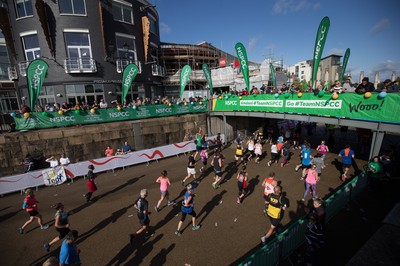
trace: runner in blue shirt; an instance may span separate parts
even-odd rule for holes
[[[341,150],[338,155],[340,157],[342,157],[342,165],[343,169],[342,173],[341,178],[343,182],[348,178],[347,175],[348,172],[352,164],[353,159],[355,155],[353,150],[350,149],[350,145],[346,144],[345,149]]]
[[[295,169],[296,173],[301,167],[302,169],[302,175],[300,179],[300,180],[304,180],[304,178],[306,174],[307,168],[308,170],[311,166],[311,159],[312,159],[310,147],[308,144],[306,144],[301,151],[301,155],[302,161],[301,159],[301,164],[297,165]]]

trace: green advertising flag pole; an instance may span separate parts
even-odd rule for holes
[[[48,64],[44,61],[40,59],[37,59],[32,61],[29,65],[27,69],[27,81],[30,99],[30,107],[33,112],[34,108],[42,87],[44,79],[48,70]]]
[[[342,70],[340,78],[340,83],[343,84],[343,81],[345,73],[347,67],[348,61],[350,54],[350,48],[347,48],[347,49],[344,56]]]
[[[330,21],[328,17],[324,17],[321,21],[318,29],[315,43],[313,61],[312,76],[312,80],[311,84],[312,88],[315,88],[315,80],[317,75],[319,64],[325,44],[327,37],[330,25]]]
[[[131,63],[126,66],[123,73],[122,84],[122,98],[121,100],[123,105],[125,103],[127,94],[130,88],[132,83],[136,76],[138,72],[138,68],[136,64]]]
[[[247,91],[250,92],[251,88],[250,89],[249,72],[247,54],[245,48],[243,44],[239,42],[235,46],[236,53],[240,63],[240,67],[247,87]]]
[[[189,65],[185,65],[182,69],[180,75],[180,97],[182,100],[183,93],[187,84],[189,80],[191,71],[191,67]]]
[[[276,79],[275,72],[272,62],[270,65],[270,77],[271,75],[270,79],[272,83],[272,86],[275,87],[276,85]]]
[[[209,87],[211,95],[213,95],[213,90],[211,74],[209,66],[207,64],[203,64],[202,67],[203,71]]]

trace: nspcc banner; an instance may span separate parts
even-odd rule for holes
[[[48,70],[48,64],[44,61],[40,59],[36,59],[38,60],[33,60],[29,65],[27,69],[27,83],[29,92],[30,102],[30,108],[35,111],[35,105],[43,84],[44,79]]]
[[[211,72],[209,66],[207,64],[203,64],[202,67],[204,74],[208,84],[210,90],[210,94],[213,95],[213,87],[212,83]]]
[[[314,48],[313,63],[312,74],[312,78],[311,87],[315,89],[315,85],[314,83],[317,75],[319,64],[323,51],[327,37],[330,25],[330,21],[328,17],[324,17],[321,21],[318,29]]]
[[[130,63],[132,64],[128,64],[124,70],[123,74],[122,83],[122,104],[124,104],[125,103],[127,94],[130,88],[132,83],[136,76],[138,72],[138,68],[136,64]]]
[[[245,83],[247,87],[247,91],[250,92],[251,88],[250,87],[249,73],[248,62],[247,53],[245,48],[243,44],[239,42],[235,46],[236,53],[240,63],[240,67],[242,72]]]
[[[330,94],[326,94],[321,97],[317,96],[312,93],[303,93],[301,99],[295,94],[291,94],[287,99],[284,95],[280,95],[277,99],[274,95],[258,95],[244,96],[240,99],[239,97],[224,99],[214,99],[214,111],[244,111],[267,112],[287,113],[345,118],[362,120],[377,121],[395,123],[400,123],[400,106],[398,102],[400,98],[400,93],[390,93],[384,98],[380,98],[378,93],[373,93],[370,98],[366,98],[362,95],[351,93],[347,93],[341,94],[337,100],[333,100]]]
[[[184,97],[183,96],[183,93],[188,82],[190,77],[191,71],[192,70],[190,66],[189,65],[185,65],[182,69],[181,71],[180,78],[180,98]]]
[[[340,82],[342,85],[344,77],[348,62],[348,60],[350,56],[350,48],[347,48],[347,49],[344,56],[342,70],[340,77]]]

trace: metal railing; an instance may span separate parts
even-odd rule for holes
[[[97,72],[97,68],[95,59],[90,58],[69,58],[64,60],[64,68],[66,73],[93,73]]]
[[[18,64],[19,68],[20,75],[24,77],[27,75],[27,69],[29,65],[30,61],[24,61],[26,62],[21,62]]]
[[[163,76],[161,77],[165,76],[165,71],[164,67],[161,66],[157,64],[152,64],[152,75],[155,76]]]
[[[18,79],[18,76],[17,71],[15,66],[9,66],[7,72],[8,72],[8,76],[9,80],[14,80]]]
[[[142,64],[141,62],[136,60],[122,59],[117,59],[116,62],[116,67],[117,73],[122,73],[127,65],[128,65],[132,63],[136,64],[138,68],[138,74],[141,74],[142,72]]]
[[[271,265],[276,265],[282,260],[286,258],[305,242],[305,236],[304,236],[307,225],[307,216],[305,215],[287,227],[283,232],[279,234],[271,241],[240,263],[239,266],[258,265],[268,266]],[[367,185],[367,176],[362,172],[360,175],[354,178],[333,194],[329,198],[325,200],[326,222],[327,222],[346,206],[350,201],[362,191],[364,190]]]

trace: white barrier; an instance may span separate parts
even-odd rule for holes
[[[187,141],[149,149],[132,152],[127,154],[101,158],[70,164],[64,168],[68,177],[72,179],[79,176],[83,176],[87,174],[89,165],[92,164],[95,166],[95,172],[100,172],[137,164],[149,162],[153,160],[157,160],[187,152],[192,151],[196,149],[194,141]],[[42,173],[42,169],[22,174],[0,178],[0,195],[4,195],[4,194],[23,190],[23,189],[41,186],[45,185]],[[216,136],[207,137],[207,142],[212,145],[216,145]],[[225,136],[221,133],[221,137],[223,144],[225,141]]]

